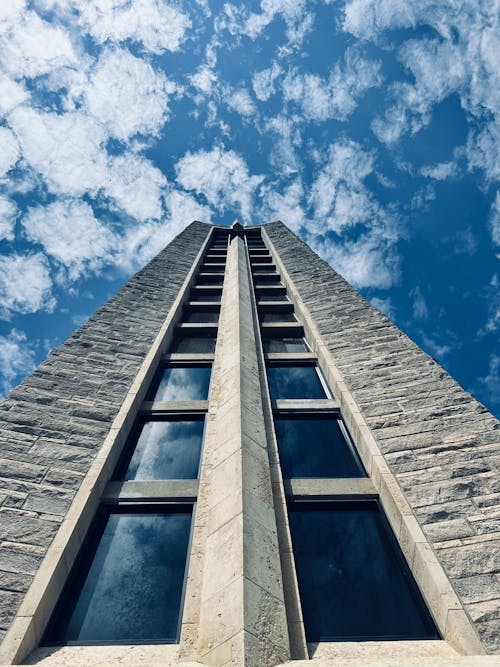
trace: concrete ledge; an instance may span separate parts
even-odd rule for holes
[[[377,492],[371,480],[367,478],[351,479],[334,479],[330,478],[324,479],[315,478],[307,479],[297,479],[285,480],[284,484],[286,495],[291,497],[295,500],[318,498],[326,499],[330,497],[346,498],[360,496],[377,497]]]
[[[143,501],[163,499],[167,499],[175,501],[195,502],[198,492],[198,480],[162,480],[160,481],[138,481],[112,482],[107,485],[106,490],[102,497],[102,501],[110,503],[131,500],[135,502],[139,499]]]

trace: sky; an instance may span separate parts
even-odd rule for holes
[[[7,393],[129,278],[193,220],[229,225],[236,217],[246,225],[281,219],[493,412],[500,416],[500,274],[497,261],[500,243],[500,123],[500,0],[266,0],[224,3],[206,0],[0,0],[0,393]]]

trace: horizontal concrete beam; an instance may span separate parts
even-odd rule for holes
[[[377,491],[370,478],[348,479],[318,478],[302,479],[293,479],[284,481],[285,491],[287,497],[292,497],[296,500],[302,499],[323,498],[344,498],[360,496],[367,497],[365,496],[377,497]]]
[[[103,496],[103,501],[108,503],[130,501],[149,501],[169,499],[174,501],[184,500],[187,502],[195,502],[198,492],[198,480],[162,480],[160,481],[119,481],[109,483]]]

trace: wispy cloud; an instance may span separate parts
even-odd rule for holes
[[[256,105],[249,92],[246,88],[242,87],[235,90],[227,89],[225,96],[225,101],[228,107],[243,116],[248,117],[254,116],[257,111]]]
[[[108,135],[124,141],[137,134],[157,135],[167,118],[169,96],[179,91],[178,86],[172,82],[161,72],[154,70],[148,62],[132,55],[127,49],[108,49],[103,52],[84,92],[85,110],[107,129]]]
[[[410,295],[413,299],[413,303],[412,307],[413,313],[413,318],[417,320],[423,320],[428,318],[428,307],[420,286],[417,285],[415,288],[410,291]]]
[[[61,199],[45,207],[40,206],[31,209],[22,221],[27,236],[32,242],[41,244],[46,254],[63,265],[68,271],[69,278],[74,281],[80,277],[86,270],[95,271],[109,258],[113,250],[113,234],[102,224],[97,221],[91,208],[87,203],[76,200]]]
[[[360,56],[358,52],[352,49],[348,49],[345,56],[344,63],[335,65],[327,78],[316,75],[293,70],[287,75],[282,84],[283,96],[286,101],[293,102],[299,106],[305,118],[312,121],[322,121],[330,119],[345,120],[355,109],[359,99],[367,89],[381,85],[382,79],[380,72],[381,62],[368,60]]]
[[[202,150],[187,154],[176,163],[176,180],[185,189],[204,196],[209,204],[221,211],[233,206],[240,210],[244,221],[250,219],[255,190],[262,181],[264,176],[250,174],[246,163],[242,157],[234,151],[217,146],[209,151]]]
[[[500,138],[498,113],[500,108],[500,70],[498,66],[498,54],[500,50],[500,15],[498,2],[479,2],[471,0],[461,3],[459,12],[454,3],[438,3],[428,0],[405,4],[397,0],[349,0],[345,5],[343,26],[344,30],[364,40],[383,41],[386,31],[401,28],[414,28],[419,25],[431,27],[438,36],[407,39],[399,49],[399,58],[412,75],[414,83],[396,82],[391,85],[392,104],[372,124],[374,132],[381,141],[388,144],[396,143],[405,133],[415,133],[431,121],[433,107],[454,92],[460,97],[462,107],[476,119],[482,121],[480,129],[471,129],[467,145],[467,155],[471,169],[482,169],[489,180],[499,177],[497,156],[499,152]]]
[[[46,258],[41,252],[25,255],[12,254],[7,256],[0,256],[0,318],[8,319],[13,312],[26,313],[33,313],[41,310],[52,311],[55,305],[55,301],[52,295],[52,283],[49,266]]]
[[[14,236],[14,228],[16,212],[17,210],[16,205],[5,196],[0,195],[0,239],[13,240]]]
[[[275,93],[275,81],[282,72],[281,68],[275,61],[271,67],[254,73],[252,80],[252,84],[254,92],[258,100],[262,101],[266,101]]]
[[[329,146],[323,155],[308,196],[311,214],[307,229],[308,239],[321,255],[357,287],[377,287],[383,289],[389,288],[398,278],[399,262],[394,246],[402,232],[400,221],[392,211],[380,205],[365,183],[366,178],[374,171],[375,156],[373,152],[364,150],[359,143],[344,138]],[[353,235],[354,227],[358,233]]]
[[[9,392],[13,387],[15,380],[31,371],[34,366],[34,352],[28,343],[26,334],[13,328],[6,336],[0,335],[0,397]]]
[[[186,33],[191,26],[191,21],[187,14],[178,9],[174,3],[167,3],[160,0],[136,0],[132,3],[127,0],[74,0],[70,3],[65,0],[35,0],[36,6],[43,10],[55,10],[69,21],[74,20],[79,29],[88,33],[99,43],[120,43],[130,40],[141,44],[143,48],[152,53],[160,54],[166,51],[177,51],[186,37]]]

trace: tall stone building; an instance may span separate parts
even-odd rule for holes
[[[1,405],[0,577],[1,664],[82,665],[195,665],[269,667],[293,660],[300,665],[498,665],[500,649],[500,535],[499,424],[488,411],[280,222],[231,229],[194,222],[42,363]]]

